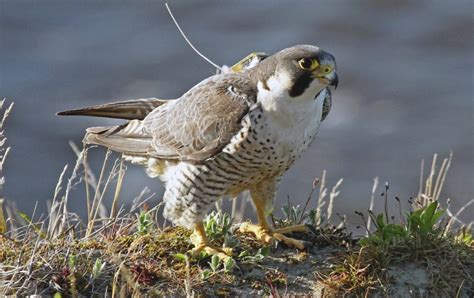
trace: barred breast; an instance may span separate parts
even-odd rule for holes
[[[313,141],[318,129],[322,113],[322,100],[314,112],[311,108],[308,112],[314,113],[307,123],[293,124],[289,127],[285,128],[274,122],[269,114],[264,112],[261,107],[257,107],[242,119],[242,128],[239,132],[223,150],[222,152],[200,164],[195,164],[183,162],[168,167],[161,179],[167,181],[164,197],[165,206],[163,216],[175,224],[191,228],[205,216],[212,207],[214,202],[226,195],[235,195],[264,180],[282,175],[294,162],[309,145]]]

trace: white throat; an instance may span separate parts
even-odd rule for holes
[[[267,80],[266,85],[260,81],[258,83],[258,96],[257,100],[261,103],[263,110],[274,120],[285,126],[293,126],[299,124],[303,124],[321,117],[323,100],[315,100],[315,96],[324,86],[317,80],[313,80],[310,85],[300,96],[292,97],[289,95],[289,91],[292,86],[292,79],[287,73],[281,72],[272,76]]]
[[[320,85],[318,81],[314,80],[306,90],[299,97],[293,97],[289,96],[288,91],[291,87],[291,81],[288,77],[276,75],[268,80],[266,86],[262,82],[258,82],[258,95],[257,99],[261,104],[267,126],[267,133],[271,135],[277,141],[280,156],[298,157],[305,150],[306,150],[317,134],[321,122],[324,99],[326,95],[325,91],[321,92],[315,99],[316,94],[324,87]]]

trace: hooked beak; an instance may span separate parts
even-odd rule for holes
[[[334,86],[335,89],[337,89],[339,80],[338,79],[337,73],[334,72],[333,76],[329,79],[329,84],[330,86]]]

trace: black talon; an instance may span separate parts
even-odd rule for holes
[[[313,247],[314,246],[312,242],[308,241],[306,241],[302,240],[302,242],[304,246],[306,251],[310,251]]]
[[[310,226],[309,224],[305,226],[309,229],[307,230],[309,230],[315,235],[319,235],[319,233],[315,226],[311,225]]]

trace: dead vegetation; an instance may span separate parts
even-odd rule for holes
[[[341,255],[334,269],[327,273],[320,273],[325,284],[346,294],[367,295],[378,293],[385,295],[401,297],[410,296],[471,297],[474,293],[474,242],[469,228],[471,224],[454,229],[452,225],[455,220],[460,221],[448,209],[441,209],[439,198],[447,172],[451,163],[452,155],[444,159],[439,169],[437,167],[437,154],[432,160],[432,166],[424,187],[422,183],[418,196],[410,201],[411,209],[407,212],[402,212],[399,197],[394,198],[399,205],[399,217],[394,216],[388,211],[389,185],[386,182],[384,191],[381,195],[384,199],[384,212],[376,215],[369,208],[368,217],[360,212],[356,212],[366,224],[367,235],[358,240],[358,245]],[[423,177],[423,162],[420,176]],[[372,222],[374,229],[369,229]]]
[[[69,173],[67,165],[61,174],[46,216],[33,214],[31,217],[13,208],[10,203],[0,198],[0,294],[73,296],[86,295],[178,295],[183,296],[206,295],[262,295],[283,296],[293,294],[306,294],[326,297],[344,295],[452,296],[473,297],[474,252],[470,225],[462,224],[458,217],[465,207],[456,213],[449,210],[449,201],[441,208],[441,191],[452,157],[445,158],[438,169],[436,155],[427,178],[421,178],[422,186],[417,196],[411,200],[411,210],[404,214],[401,207],[395,212],[388,211],[389,185],[385,185],[382,197],[386,207],[381,215],[371,212],[378,189],[378,180],[374,184],[372,201],[368,212],[359,212],[367,231],[365,236],[355,239],[347,230],[344,216],[333,212],[333,202],[339,195],[338,189],[342,179],[332,189],[326,186],[326,172],[314,182],[304,206],[295,205],[289,200],[282,208],[284,218],[271,217],[276,228],[305,222],[311,229],[311,233],[297,233],[292,236],[311,242],[312,248],[305,253],[279,246],[267,248],[247,235],[237,232],[244,207],[233,203],[231,215],[224,213],[220,204],[207,218],[205,224],[206,232],[214,244],[233,248],[234,257],[225,262],[203,255],[193,258],[189,252],[192,247],[189,238],[191,231],[178,227],[168,227],[159,223],[160,205],[150,208],[148,201],[153,196],[144,190],[127,209],[118,203],[126,169],[121,159],[111,162],[111,153],[107,152],[98,177],[94,175],[87,162],[88,148],[81,150],[72,145],[78,160]],[[69,197],[79,187],[86,187],[87,219],[80,218],[68,208]],[[2,131],[0,138],[0,171],[8,153]],[[113,199],[109,209],[104,203],[107,195]],[[0,131],[11,109],[5,109]]]

